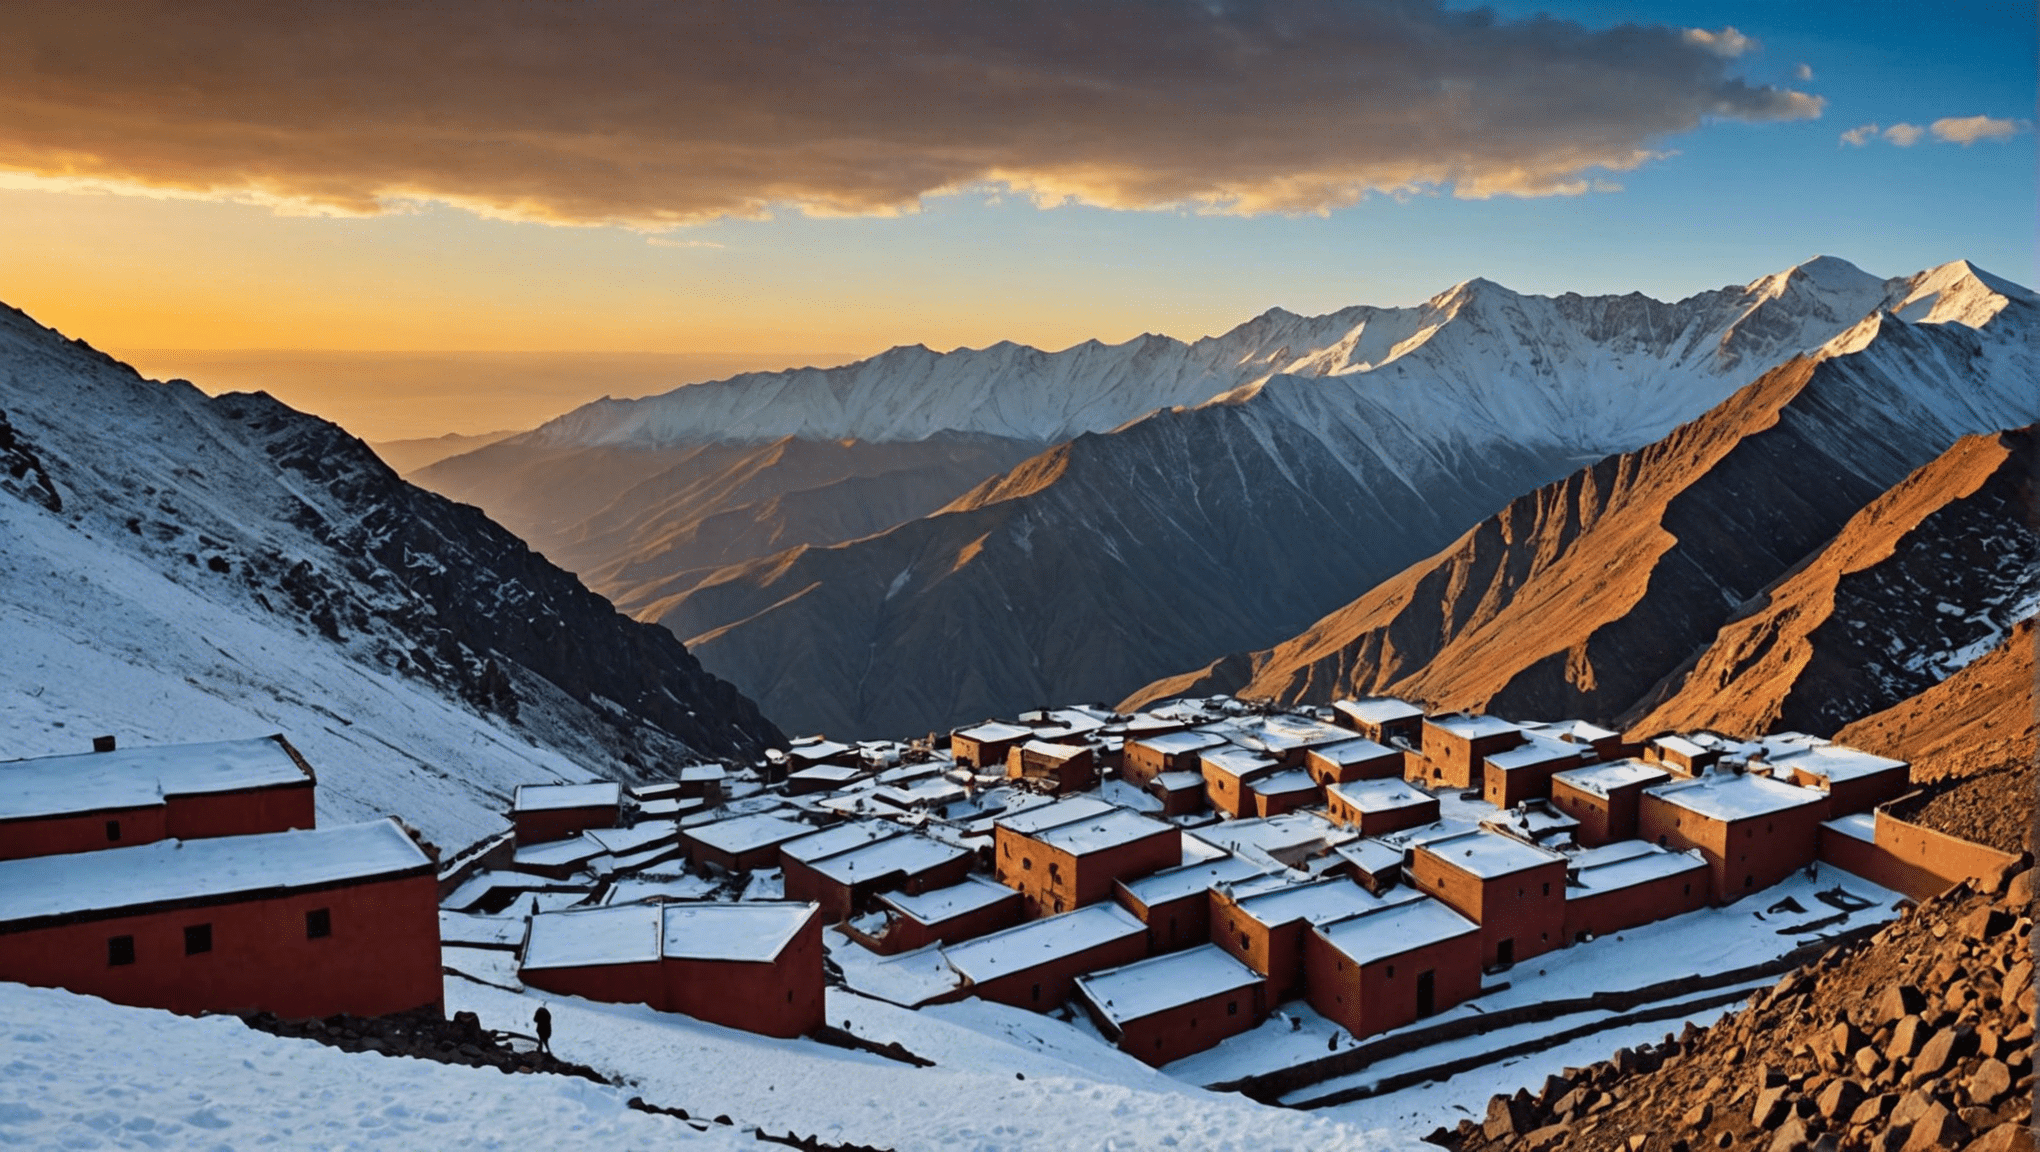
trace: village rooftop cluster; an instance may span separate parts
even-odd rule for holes
[[[1907,764],[1797,734],[1741,742],[1703,733],[1634,740],[1584,722],[1519,723],[1374,698],[1290,711],[1220,697],[1174,701],[1128,716],[1089,706],[1042,710],[912,743],[797,740],[753,766],[685,765],[657,784],[533,783],[507,799],[511,830],[442,861],[397,821],[314,830],[311,769],[282,736],[0,763],[0,977],[177,1010],[371,1014],[440,1003],[440,968],[564,994],[648,1006],[774,1037],[823,1030],[825,988],[836,982],[911,1007],[974,996],[1037,1011],[1078,1010],[1131,1055],[1160,1066],[1254,1028],[1282,1002],[1299,998],[1357,1038],[1400,1027],[1481,995],[1484,974],[1631,927],[1744,898],[1824,859],[1898,889],[1931,891],[1948,876],[1877,809],[1909,789]]]

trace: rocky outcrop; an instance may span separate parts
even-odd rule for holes
[[[1914,781],[1928,782],[1973,776],[2007,767],[2029,771],[2040,756],[2034,701],[2036,631],[2033,619],[2017,624],[1994,649],[1926,691],[1845,726],[1834,736],[1838,742],[1910,761]]]

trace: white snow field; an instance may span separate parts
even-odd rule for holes
[[[432,1149],[769,1149],[740,1129],[712,1126],[704,1133],[675,1118],[634,1111],[625,1103],[634,1093],[572,1077],[520,1074],[339,1049],[255,1031],[231,1017],[189,1018],[56,991],[0,983],[0,1146],[36,1149]]]

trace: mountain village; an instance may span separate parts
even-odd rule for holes
[[[440,1008],[445,978],[651,1008],[765,1036],[855,1039],[825,1020],[824,990],[833,985],[909,1008],[971,997],[1078,1020],[1144,1063],[1167,1066],[1306,1007],[1356,1043],[1482,999],[1528,962],[1557,971],[1600,939],[1738,901],[1765,908],[1771,889],[1796,876],[1847,874],[1861,891],[1918,900],[2007,869],[2017,858],[1907,820],[1908,764],[1798,734],[1742,742],[1703,732],[1635,739],[1585,722],[1521,723],[1379,698],[1287,710],[1216,696],[1120,714],[1093,707],[1048,708],[910,743],[802,738],[750,765],[690,764],[659,784],[528,783],[507,800],[509,831],[448,855],[397,819],[315,828],[316,773],[285,737],[134,748],[100,737],[93,752],[0,764],[0,978],[187,1013],[266,1013],[300,1018]],[[1867,903],[1831,886],[1836,923]]]

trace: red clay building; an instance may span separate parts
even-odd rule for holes
[[[792,902],[634,904],[542,914],[532,917],[519,976],[527,986],[606,1002],[636,1003],[767,1036],[794,1038],[824,1023],[823,924],[814,905]]]
[[[1421,748],[1424,713],[1420,707],[1394,698],[1378,697],[1365,699],[1336,701],[1332,706],[1338,723],[1381,745],[1395,746],[1397,740],[1411,749]]]
[[[1349,880],[1335,877],[1296,885],[1279,876],[1260,881],[1252,880],[1211,888],[1211,941],[1266,978],[1268,1004],[1280,1003],[1302,988],[1304,981],[1304,939],[1310,927],[1382,906],[1382,900]]]
[[[1349,730],[1302,716],[1278,713],[1234,719],[1214,727],[1234,743],[1251,750],[1260,752],[1275,760],[1285,769],[1301,769],[1310,750],[1349,741],[1353,737]]]
[[[1739,773],[1719,773],[1649,788],[1642,795],[1639,807],[1639,837],[1676,851],[1697,850],[1710,864],[1714,900],[1725,905],[1781,881],[1816,858],[1820,840],[1820,826],[1828,817],[1825,794],[1763,777]]]
[[[815,827],[768,813],[757,813],[684,828],[681,834],[690,856],[696,864],[731,874],[772,867],[778,863],[780,845],[813,833]]]
[[[1197,772],[1199,768],[1199,754],[1205,750],[1225,746],[1227,741],[1216,733],[1177,730],[1137,739],[1129,738],[1122,752],[1121,778],[1134,785],[1145,787],[1159,775],[1166,773]]]
[[[980,769],[1004,767],[1010,750],[1037,737],[1034,729],[993,721],[953,731],[950,738],[951,757],[957,765]]]
[[[1145,928],[1121,908],[1109,904],[1084,907],[1068,913],[1040,919],[943,949],[944,958],[968,983],[969,993],[980,998],[1040,1012],[1052,1011],[1070,998],[1078,975],[1133,962],[1145,955]]]
[[[1222,950],[1209,944],[1078,977],[1076,984],[1077,995],[1102,1032],[1127,1053],[1153,1066],[1160,1066],[1205,1049],[1257,1026],[1266,1014],[1261,977]]]
[[[1672,778],[1667,772],[1633,759],[1576,768],[1553,775],[1551,782],[1551,802],[1553,807],[1579,821],[1575,840],[1585,848],[1636,838],[1638,830],[1638,803],[1643,790],[1668,782]]]
[[[1009,778],[1031,780],[1045,786],[1051,794],[1060,795],[1096,788],[1098,778],[1093,750],[1087,746],[1057,743],[1043,740],[1030,740],[1008,751],[1007,774]]]
[[[1905,793],[1911,787],[1909,763],[1826,742],[1813,743],[1810,739],[1790,741],[1767,740],[1764,761],[1771,769],[1772,777],[1828,794],[1830,818],[1860,812],[1867,812]]]
[[[1313,779],[1322,787],[1368,779],[1402,778],[1405,760],[1403,752],[1365,737],[1357,737],[1329,745],[1310,749],[1305,756],[1305,767]]]
[[[1356,1038],[1384,1032],[1432,1015],[1479,995],[1481,987],[1481,951],[1478,927],[1441,902],[1421,897],[1392,903],[1313,927],[1305,942],[1308,1002],[1317,1012],[1347,1029]]]
[[[1307,772],[1301,769],[1286,769],[1251,781],[1246,786],[1247,811],[1243,815],[1261,818],[1273,817],[1315,806],[1322,798],[1321,790]]]
[[[0,860],[118,848],[168,839],[186,840],[314,828],[314,776],[310,767],[282,735],[254,739],[149,747],[40,758],[0,764]]]
[[[1710,902],[1711,883],[1707,862],[1697,854],[1670,851],[1645,842],[1630,839],[1574,854],[1568,869],[1570,877],[1566,900],[1566,939],[1572,944],[1698,910]]]
[[[1194,815],[1206,808],[1205,782],[1201,773],[1194,771],[1175,771],[1158,774],[1147,782],[1146,791],[1162,803],[1161,814],[1165,816]]]
[[[1496,808],[1510,808],[1527,800],[1548,798],[1551,791],[1551,780],[1554,774],[1593,762],[1597,756],[1592,748],[1530,732],[1522,744],[1485,755],[1482,760],[1483,798]]]
[[[1199,754],[1200,771],[1206,783],[1206,799],[1212,809],[1232,817],[1255,816],[1254,801],[1248,786],[1257,779],[1274,774],[1281,768],[1280,762],[1267,755],[1232,744],[1207,750]]]
[[[995,831],[996,873],[1000,882],[1021,892],[1029,916],[1051,915],[1111,898],[1114,881],[1140,877],[1181,863],[1180,832],[1175,826],[1086,798],[1075,798],[999,820]]]
[[[1421,783],[1434,787],[1461,789],[1472,788],[1481,778],[1485,756],[1521,745],[1526,739],[1523,730],[1514,724],[1489,716],[1456,713],[1423,720],[1422,736]]]
[[[1566,858],[1549,850],[1483,829],[1428,841],[1414,848],[1409,870],[1412,887],[1438,899],[1480,926],[1482,965],[1502,969],[1565,945]]]
[[[926,892],[959,883],[968,875],[974,856],[969,849],[913,834],[899,834],[848,848],[829,855],[806,861],[796,860],[782,848],[785,871],[785,894],[792,899],[818,903],[825,923],[836,923],[871,907],[880,891]]]
[[[1209,942],[1210,905],[1209,891],[1215,887],[1265,875],[1266,869],[1240,857],[1227,855],[1213,860],[1167,869],[1139,879],[1115,882],[1115,895],[1119,903],[1148,927],[1148,953],[1157,955]]]
[[[1357,829],[1366,836],[1378,836],[1435,822],[1439,819],[1440,808],[1438,799],[1400,779],[1367,780],[1330,786],[1326,791],[1327,808],[1332,818],[1340,824]]]
[[[268,1011],[287,1018],[384,1014],[442,1003],[437,882],[433,857],[394,819],[342,827],[180,841],[0,862],[0,980],[65,989],[121,1003],[187,1013]]]
[[[1705,742],[1682,736],[1669,734],[1648,740],[1644,749],[1645,760],[1662,766],[1672,773],[1689,778],[1701,775],[1720,761],[1724,749],[1710,739]]]
[[[622,795],[621,786],[612,782],[577,784],[520,785],[516,789],[511,812],[516,844],[520,846],[553,842],[572,838],[587,829],[616,827],[619,823]]]
[[[1009,928],[1020,922],[1024,906],[1019,892],[981,877],[969,876],[957,884],[920,893],[888,893],[878,897],[878,904],[890,915],[878,950],[885,954],[910,951],[933,944],[955,944]]]

